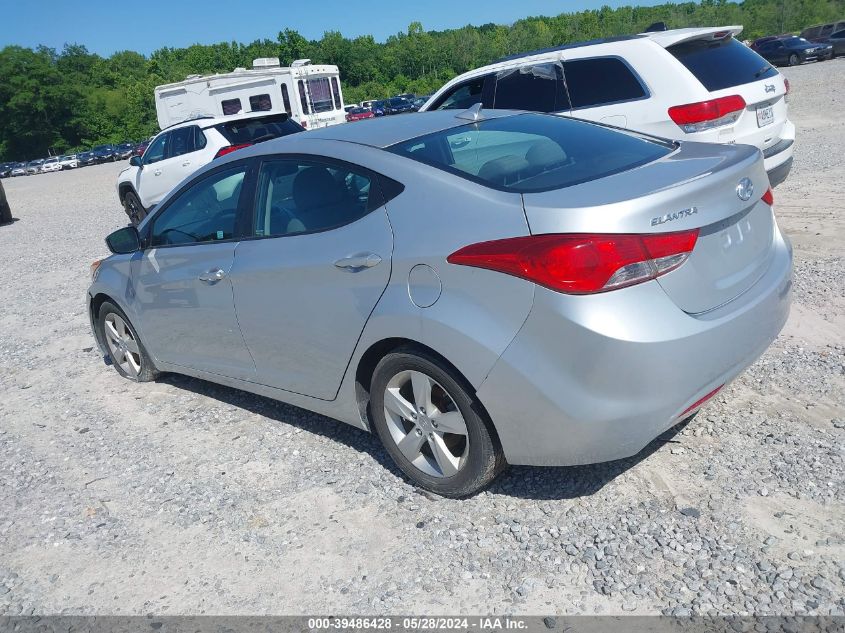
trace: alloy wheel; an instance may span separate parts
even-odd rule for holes
[[[129,327],[123,318],[117,314],[109,313],[104,320],[104,330],[108,346],[113,360],[126,375],[135,378],[141,373],[141,357],[138,343]]]
[[[425,373],[414,370],[406,370],[398,373],[388,382],[384,395],[384,413],[390,435],[399,450],[412,465],[429,476],[442,478],[456,475],[464,465],[469,454],[469,436],[466,423],[452,396],[436,381]]]

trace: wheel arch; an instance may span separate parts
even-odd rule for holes
[[[125,197],[130,191],[138,197],[138,195],[133,186],[130,182],[125,181],[118,184],[118,190],[119,200],[121,204],[124,204]]]

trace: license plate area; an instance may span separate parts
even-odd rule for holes
[[[774,109],[773,105],[768,105],[764,106],[758,106],[756,109],[756,114],[758,127],[764,127],[773,123],[774,121]]]

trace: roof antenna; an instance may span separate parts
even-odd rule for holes
[[[469,120],[472,121],[477,121],[483,119],[484,117],[481,111],[482,109],[482,103],[478,102],[480,103],[476,103],[469,108],[457,114],[456,118]]]

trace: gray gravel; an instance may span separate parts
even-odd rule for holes
[[[200,381],[172,375],[142,386],[121,379],[100,361],[88,329],[84,300],[90,261],[103,253],[102,235],[126,222],[115,198],[114,181],[121,164],[3,181],[17,222],[0,228],[3,273],[0,323],[0,615],[55,613],[183,614],[512,612],[516,613],[845,614],[845,281],[841,187],[843,172],[845,59],[785,70],[792,82],[791,111],[799,130],[794,173],[775,193],[779,221],[795,243],[795,309],[786,330],[770,350],[685,428],[670,431],[635,458],[598,466],[569,468],[512,468],[488,491],[462,502],[422,494],[400,477],[375,437],[303,410]]]

